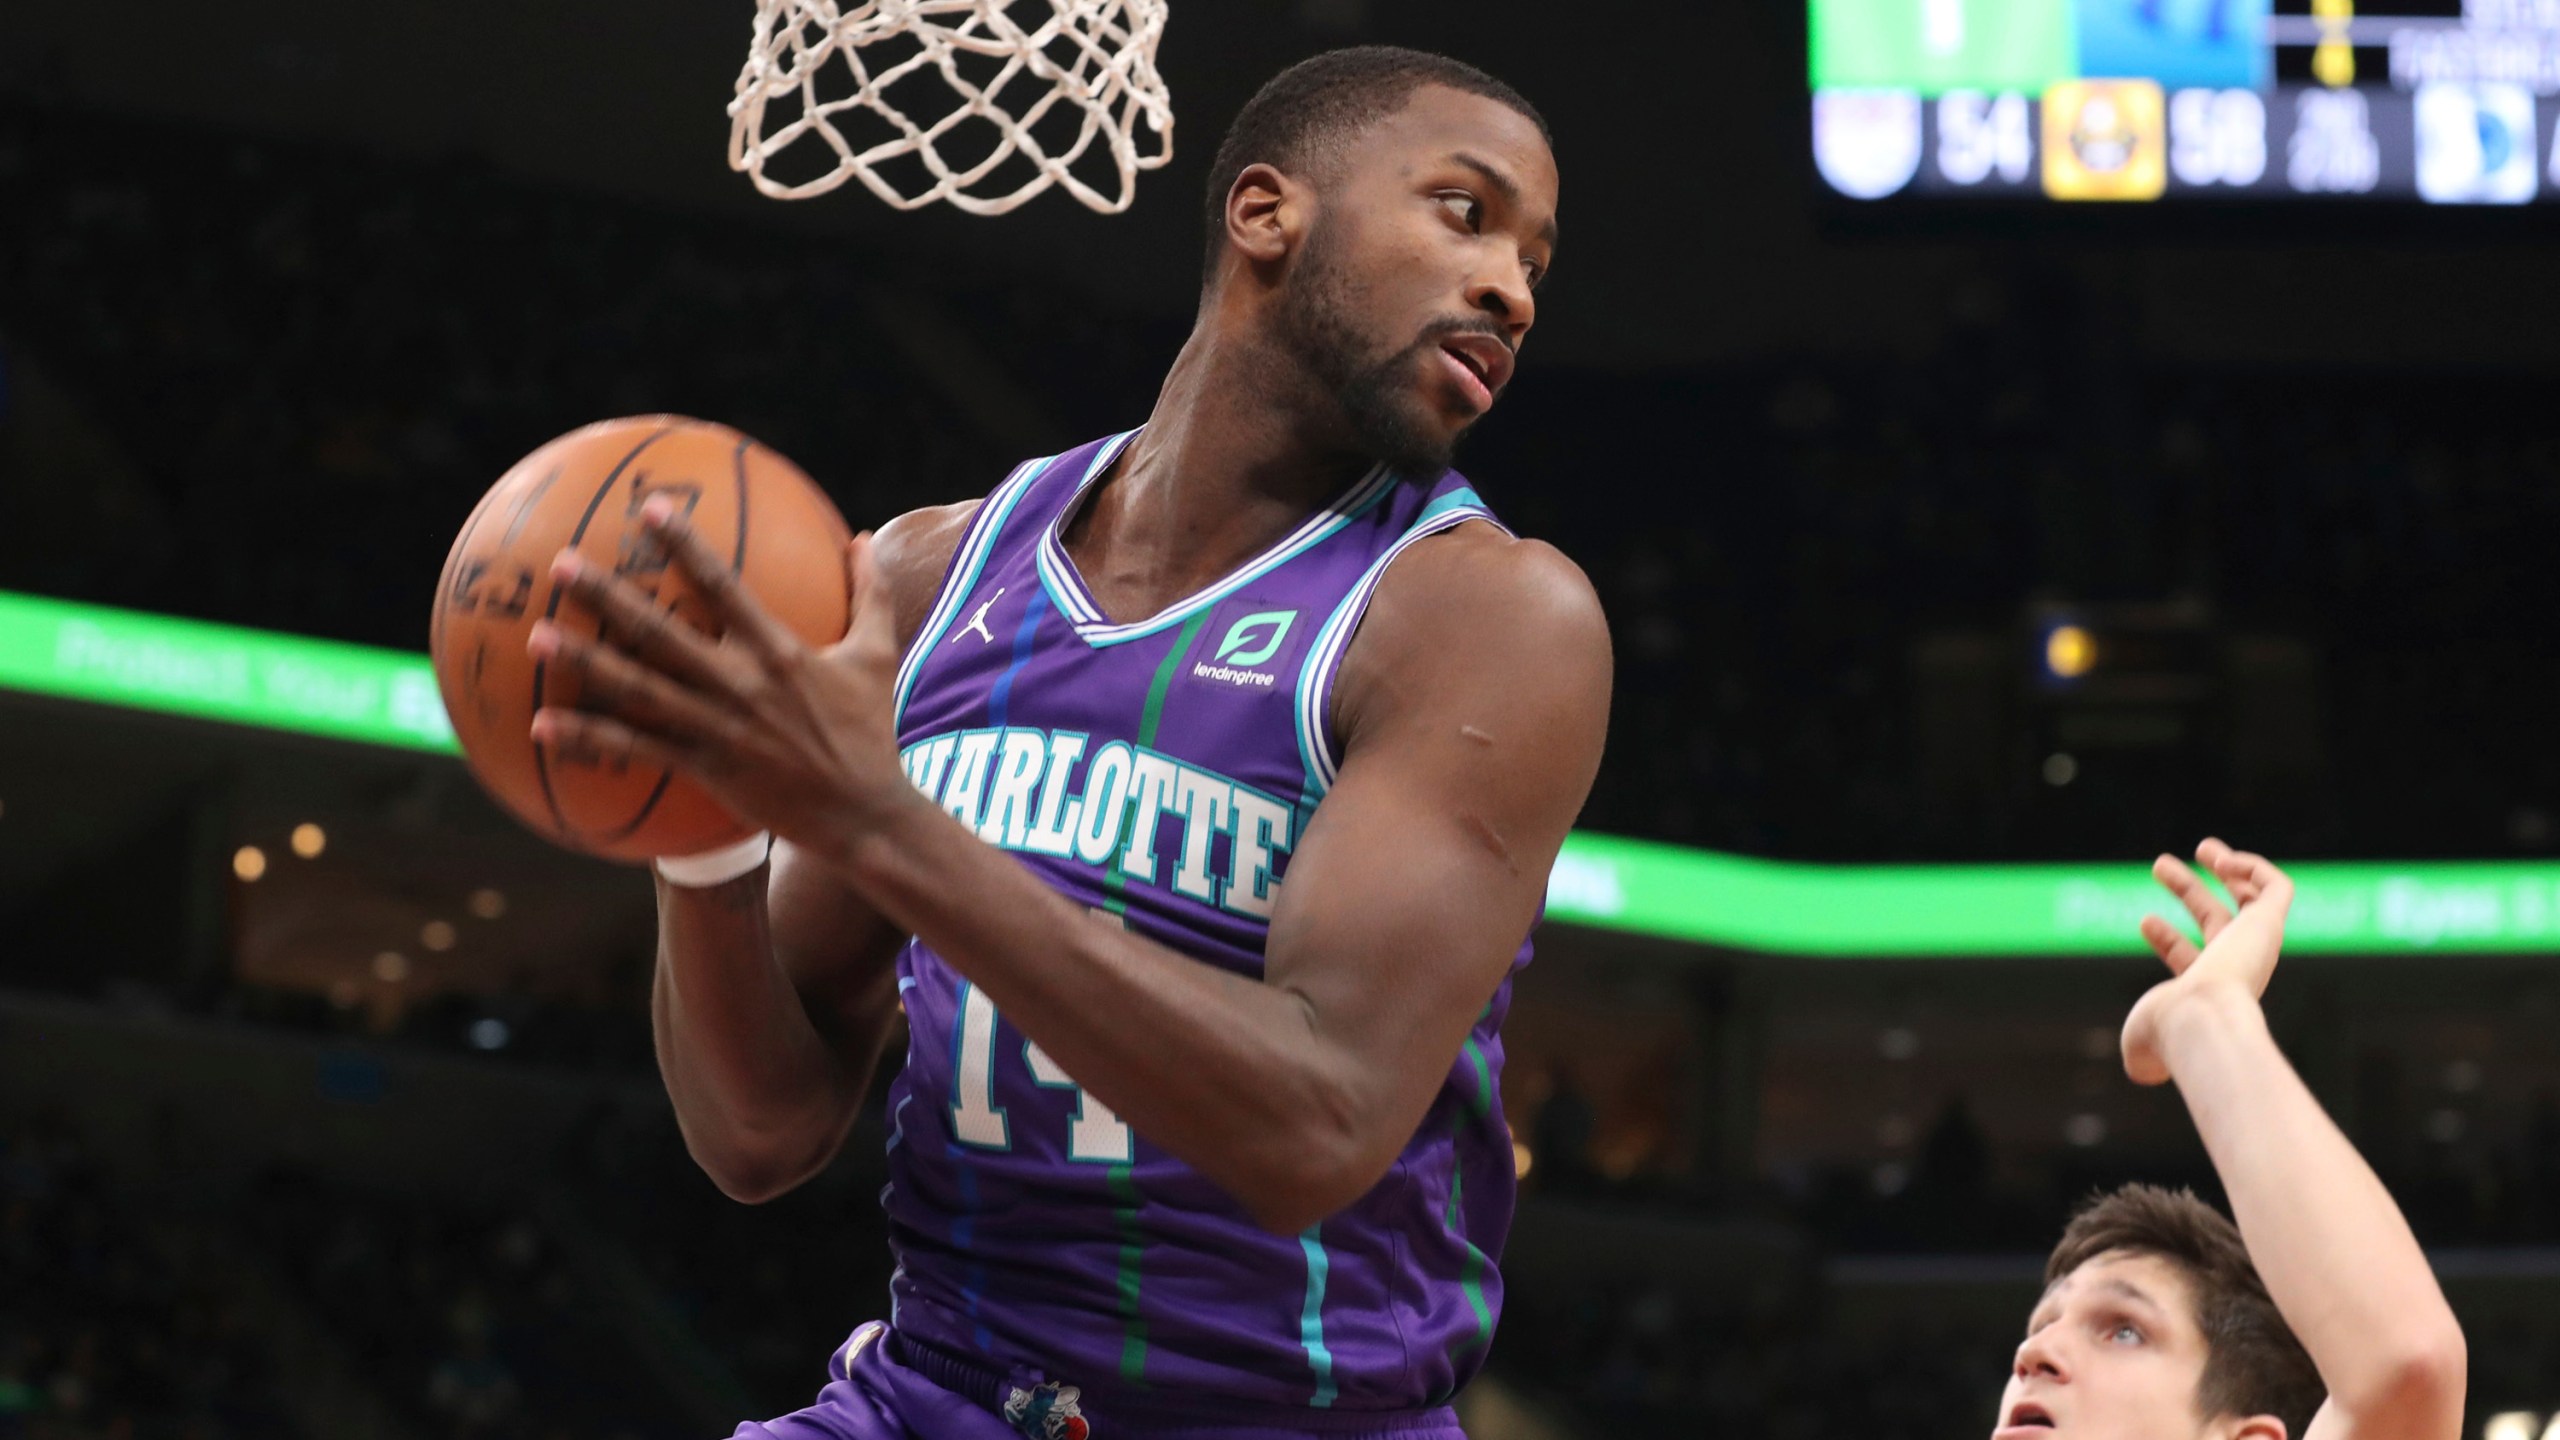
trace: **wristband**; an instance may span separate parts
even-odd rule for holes
[[[661,857],[654,862],[657,873],[671,884],[684,888],[711,888],[747,875],[768,861],[773,838],[769,831],[760,831],[732,844],[693,855]]]

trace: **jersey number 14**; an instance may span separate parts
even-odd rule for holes
[[[999,1015],[991,998],[972,983],[961,983],[954,1039],[953,1096],[949,1111],[955,1136],[963,1143],[985,1149],[1010,1150],[1011,1140],[1007,1112],[993,1100]],[[1075,1090],[1077,1103],[1069,1130],[1069,1158],[1078,1162],[1127,1163],[1133,1159],[1133,1131],[1103,1103],[1086,1092],[1034,1042],[1025,1039],[1022,1054],[1037,1085]]]

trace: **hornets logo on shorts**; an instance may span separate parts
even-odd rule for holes
[[[1049,1382],[1030,1389],[1012,1388],[1003,1408],[1004,1418],[1030,1440],[1087,1440],[1090,1427],[1080,1412],[1078,1387]]]

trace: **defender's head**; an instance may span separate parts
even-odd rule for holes
[[[1381,45],[1332,51],[1302,62],[1271,80],[1240,112],[1212,164],[1203,311],[1249,332],[1305,421],[1334,428],[1334,441],[1413,472],[1434,473],[1448,464],[1456,440],[1500,394],[1534,317],[1533,291],[1553,260],[1558,178],[1543,119],[1510,87],[1458,60]]]
[[[2047,1263],[2047,1290],[2031,1316],[2002,1400],[1997,1440],[2301,1440],[2325,1393],[2316,1369],[2265,1291],[2234,1224],[2190,1193],[2136,1185],[2094,1199],[2077,1213]]]

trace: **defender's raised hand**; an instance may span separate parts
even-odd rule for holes
[[[2292,880],[2264,856],[2236,851],[2218,839],[2208,838],[2195,851],[2198,864],[2222,881],[2240,907],[2236,915],[2224,906],[2193,868],[2164,853],[2154,862],[2153,876],[2183,903],[2199,927],[2205,942],[2202,950],[2164,917],[2147,916],[2140,927],[2144,938],[2174,974],[2143,996],[2129,1016],[2121,1038],[2126,1073],[2139,1084],[2158,1085],[2171,1077],[2159,1043],[2163,1017],[2171,1008],[2209,989],[2242,989],[2252,1000],[2262,994],[2277,962],[2293,890]]]
[[[870,532],[856,536],[845,553],[853,619],[845,639],[824,651],[810,647],[761,606],[668,504],[653,501],[642,520],[695,587],[717,626],[718,639],[675,619],[629,582],[567,550],[554,559],[553,574],[572,598],[602,619],[601,639],[589,639],[546,621],[534,627],[528,649],[579,680],[577,707],[545,706],[531,722],[537,742],[645,765],[673,766],[700,783],[738,818],[821,855],[841,856],[871,810],[909,790],[897,760],[891,701],[898,652],[890,603],[876,576]]]

